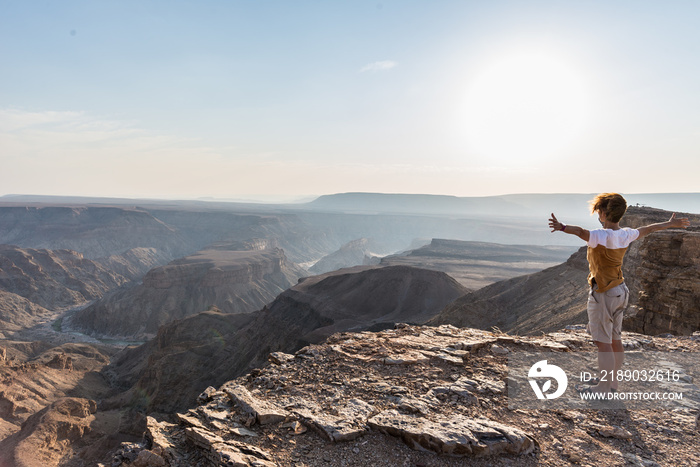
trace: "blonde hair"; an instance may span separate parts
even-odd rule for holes
[[[619,193],[601,193],[589,202],[592,213],[598,212],[605,215],[606,220],[615,223],[619,222],[625,213],[627,208],[626,200]]]

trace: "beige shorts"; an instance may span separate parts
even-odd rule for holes
[[[622,327],[623,313],[629,302],[629,290],[624,283],[602,293],[597,292],[597,285],[594,285],[589,294],[587,305],[588,319],[589,317],[588,331],[591,335],[594,341],[611,344],[613,340],[621,340],[621,331]]]

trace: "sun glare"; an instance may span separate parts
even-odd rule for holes
[[[466,108],[467,115],[466,130],[470,146],[479,156],[496,159],[501,162],[526,162],[550,156],[562,150],[580,134],[587,119],[587,98],[583,80],[575,70],[556,58],[540,54],[519,54],[494,61],[478,74],[468,90]]]

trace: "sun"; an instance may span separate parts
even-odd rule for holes
[[[477,155],[497,161],[513,163],[540,160],[560,152],[577,139],[588,119],[588,98],[585,84],[580,72],[560,59],[540,53],[520,53],[498,59],[483,68],[476,76],[469,87],[466,100],[466,134],[470,147]]]

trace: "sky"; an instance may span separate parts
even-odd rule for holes
[[[588,193],[610,191],[626,193],[699,192],[700,163],[700,1],[466,1],[429,0],[365,1],[262,1],[0,0],[0,194],[29,194],[168,198],[287,199],[341,192],[415,193],[480,196],[514,193]]]

